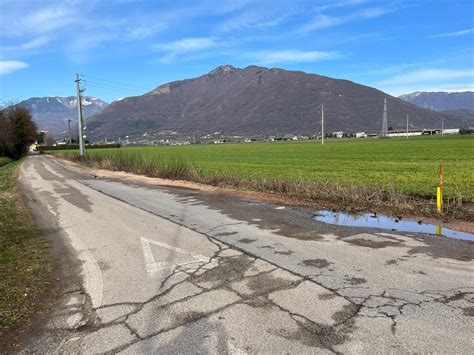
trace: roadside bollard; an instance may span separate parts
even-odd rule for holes
[[[441,187],[437,187],[437,212],[440,214],[442,214],[442,198]]]
[[[440,183],[438,187],[437,188],[437,212],[440,214],[444,213],[443,212],[443,177],[442,170],[443,170],[442,166],[442,162],[440,162],[439,173],[440,179]]]

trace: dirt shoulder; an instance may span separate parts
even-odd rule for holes
[[[16,350],[21,338],[28,333],[39,316],[45,313],[54,306],[56,299],[56,290],[54,277],[55,269],[51,256],[49,244],[37,227],[25,205],[17,184],[20,162],[13,162],[0,167],[0,353],[8,353]]]
[[[192,189],[229,195],[247,199],[260,200],[277,204],[292,206],[304,207],[316,210],[321,210],[325,209],[338,210],[361,211],[356,208],[344,204],[339,201],[334,202],[328,201],[317,201],[309,200],[299,197],[294,197],[278,193],[269,193],[250,190],[243,188],[215,186],[191,181],[177,180],[149,177],[126,172],[94,168],[82,165],[69,160],[56,157],[56,159],[71,169],[93,175],[97,177],[140,184],[144,184],[154,186],[165,186]],[[406,211],[402,214],[404,218],[421,219],[429,223],[437,223],[446,227],[469,233],[474,233],[474,221],[470,221],[447,216],[439,217],[424,213],[415,213],[412,211]],[[391,215],[399,212],[379,207],[375,210],[379,214],[386,214]]]

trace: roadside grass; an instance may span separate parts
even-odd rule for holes
[[[53,267],[49,255],[49,248],[47,242],[38,232],[28,212],[18,196],[16,190],[16,180],[17,169],[20,162],[15,161],[0,167],[0,334],[4,341],[8,342],[7,334],[15,329],[26,326],[32,316],[43,309],[45,297],[51,294],[51,274]]]
[[[337,140],[329,141],[323,146],[318,141],[292,142],[146,147],[130,147],[115,149],[89,150],[83,163],[100,168],[125,171],[155,177],[187,180],[222,186],[228,186],[281,194],[306,200],[331,202],[337,207],[363,209],[383,207],[393,212],[407,210],[429,213],[433,212],[436,187],[439,182],[439,162],[443,161],[445,205],[447,213],[459,217],[472,214],[472,209],[464,207],[472,204],[474,197],[474,138],[467,136],[444,137],[393,138],[389,140],[367,139]],[[80,161],[77,151],[49,152],[57,156]]]
[[[10,162],[12,161],[9,158],[5,157],[0,157],[0,167],[5,165],[9,163]]]

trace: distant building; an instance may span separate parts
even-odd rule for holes
[[[344,134],[344,132],[342,131],[336,131],[338,132],[333,132],[332,135],[333,138],[343,138]]]
[[[391,137],[403,136],[407,136],[407,130],[400,129],[398,130],[392,130],[388,131],[388,136]],[[408,130],[408,136],[420,136],[422,135],[424,130],[420,129],[411,129],[413,130]]]
[[[367,133],[363,132],[356,132],[355,135],[356,138],[367,138]]]
[[[458,134],[460,133],[460,129],[458,128],[456,129],[443,129],[442,132],[444,134]]]

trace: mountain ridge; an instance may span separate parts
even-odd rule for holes
[[[45,131],[49,131],[55,134],[59,134],[67,130],[67,126],[66,119],[71,119],[77,122],[77,100],[76,96],[47,96],[43,97],[31,97],[9,107],[16,107],[20,106],[28,108],[30,110],[34,120],[37,124],[38,130]],[[105,101],[92,96],[82,96],[83,115],[86,118],[90,117],[108,105]]]
[[[416,105],[425,108],[437,111],[460,110],[469,110],[474,112],[474,91],[456,92],[445,92],[441,91],[435,92],[417,91],[412,93],[399,96],[399,98]]]
[[[474,118],[466,114],[437,112],[422,108],[374,88],[343,79],[336,79],[317,74],[252,65],[244,68],[237,68],[231,65],[221,65],[201,76],[162,84],[142,95],[127,97],[115,101],[87,119],[87,136],[92,139],[115,139],[120,137],[156,134],[173,137],[186,137],[212,134],[216,137],[258,137],[290,133],[309,136],[320,133],[320,105],[325,104],[325,132],[335,131],[379,133],[382,125],[383,102],[386,97],[388,104],[388,125],[394,129],[406,127],[406,115],[410,117],[410,128],[440,128],[443,120],[445,128],[468,127],[474,125]]]

